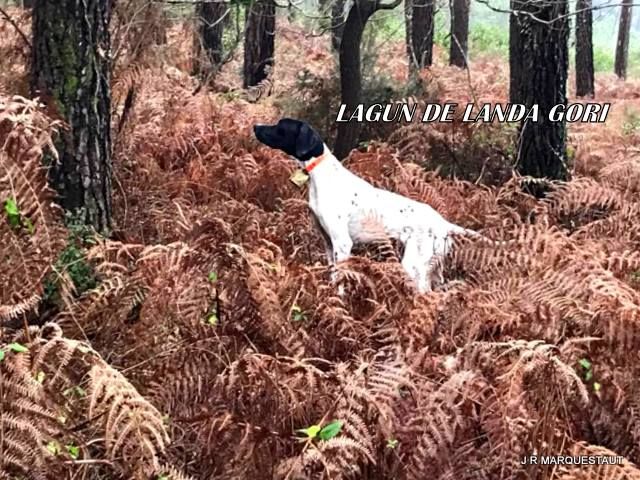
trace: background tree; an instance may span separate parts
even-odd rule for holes
[[[273,0],[256,0],[250,3],[246,17],[244,48],[243,83],[244,88],[256,85],[267,77],[266,66],[272,66],[274,61],[275,33],[275,4]]]
[[[339,51],[345,23],[345,0],[334,0],[331,11],[331,43],[332,47],[335,51]]]
[[[595,93],[594,86],[594,62],[593,58],[592,19],[592,0],[576,0],[576,51],[575,57],[576,73],[576,95],[580,97],[589,96],[593,97]]]
[[[510,79],[519,83],[511,87],[512,95],[529,108],[536,103],[539,107],[539,117],[537,123],[525,119],[520,127],[517,166],[521,174],[556,179],[567,179],[568,171],[566,160],[566,125],[564,121],[551,122],[548,118],[551,108],[558,104],[566,104],[566,86],[568,67],[568,37],[567,0],[514,0],[513,5],[517,14],[519,30],[517,36],[510,43],[510,58],[519,57],[517,64],[518,70]]]
[[[413,68],[412,53],[411,27],[412,17],[412,0],[404,0],[404,12],[405,34],[405,42],[406,52],[409,63],[410,73],[414,73],[415,69]]]
[[[203,75],[208,73],[219,66],[222,60],[223,48],[223,37],[225,20],[228,16],[229,8],[226,3],[221,1],[217,2],[202,2],[197,5],[195,10],[197,29],[194,39],[194,56],[195,60],[194,73],[198,75]]]
[[[432,64],[433,58],[434,20],[434,0],[411,0],[411,18],[409,56],[409,66],[415,70],[419,70]]]
[[[632,0],[623,0],[621,10],[618,34],[618,38],[616,46],[615,61],[614,70],[616,75],[620,78],[625,79],[627,74],[628,54],[630,31],[632,16]]]
[[[451,7],[451,31],[450,54],[450,65],[454,65],[463,68],[467,66],[468,44],[470,0],[452,0]]]
[[[345,105],[348,114],[352,113],[361,101],[362,80],[361,67],[361,55],[360,48],[362,37],[367,21],[376,11],[393,9],[400,4],[402,0],[395,0],[387,5],[376,0],[355,0],[348,13],[340,46],[339,54],[341,97],[341,103]],[[362,124],[358,122],[347,122],[338,124],[337,136],[334,148],[334,154],[340,159],[344,158],[357,144]]]
[[[105,232],[111,227],[111,145],[110,114],[111,105],[109,60],[110,48],[109,22],[111,13],[109,3],[99,0],[88,0],[81,2],[70,0],[36,0],[33,13],[32,84],[33,94],[42,97],[68,124],[69,128],[61,133],[56,142],[60,160],[53,162],[50,172],[52,185],[59,191],[61,204],[68,210],[79,213],[87,223],[93,225],[97,230]]]
[[[520,79],[522,67],[521,63],[522,61],[521,55],[522,49],[520,33],[524,26],[521,21],[523,16],[519,15],[518,9],[520,4],[519,0],[510,0],[510,10],[509,25],[510,29],[509,36],[509,70],[510,74],[509,91],[509,101],[512,103],[520,103],[520,93],[518,90],[522,83]]]

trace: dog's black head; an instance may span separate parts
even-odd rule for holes
[[[324,149],[324,144],[321,136],[305,122],[298,120],[287,118],[283,118],[275,125],[254,125],[254,132],[258,140],[268,146],[274,148],[279,149],[303,162],[307,161],[322,154]]]

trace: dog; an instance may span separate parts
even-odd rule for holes
[[[272,148],[278,149],[295,158],[309,176],[309,206],[322,228],[326,242],[328,263],[334,267],[349,258],[354,243],[368,243],[383,235],[399,240],[404,246],[404,253],[400,263],[420,293],[432,291],[433,277],[439,261],[450,250],[452,234],[480,235],[475,232],[449,222],[431,206],[373,186],[347,169],[331,152],[318,133],[306,122],[284,117],[275,125],[254,125],[254,134],[260,142]],[[372,221],[381,227],[380,233],[371,227]]]

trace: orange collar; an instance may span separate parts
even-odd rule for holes
[[[317,157],[308,165],[304,167],[304,169],[308,175],[314,168],[315,168],[325,159],[326,155],[324,152],[323,154],[318,157]]]

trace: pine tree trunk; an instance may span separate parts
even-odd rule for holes
[[[450,47],[450,65],[466,68],[467,64],[468,46],[469,21],[470,5],[469,0],[452,0],[451,25],[451,33],[452,35]]]
[[[339,52],[341,95],[341,103],[345,105],[349,116],[361,101],[361,92],[362,86],[360,46],[364,29],[367,21],[375,11],[375,2],[367,0],[356,0],[347,17]],[[361,128],[361,124],[357,122],[338,123],[337,137],[334,148],[334,153],[337,158],[341,159],[347,156],[351,149],[356,148]]]
[[[56,142],[60,161],[53,161],[50,173],[52,184],[59,193],[62,206],[69,211],[81,215],[85,222],[106,233],[111,226],[111,152],[110,109],[111,105],[109,64],[110,46],[109,24],[111,12],[110,3],[102,0],[36,0],[34,7],[33,20],[32,81],[33,94],[39,96],[56,110],[69,125],[69,129],[61,132]]]
[[[576,74],[576,96],[581,97],[589,96],[593,97],[595,93],[594,84],[594,65],[593,54],[592,31],[592,0],[576,0],[576,52],[575,56]]]
[[[411,27],[411,51],[410,60],[413,67],[419,70],[432,64],[434,31],[434,4],[435,0],[412,0]]]
[[[345,0],[334,0],[331,12],[331,44],[334,51],[339,51],[345,25],[345,15],[344,17]]]
[[[223,50],[223,43],[224,21],[227,15],[228,9],[227,3],[219,2],[212,3],[201,3],[197,5],[195,13],[197,25],[197,30],[194,39],[194,74],[199,75],[205,75],[218,68],[222,60]]]
[[[408,58],[409,72],[412,73],[415,71],[415,64],[413,60],[412,51],[413,51],[412,44],[411,24],[412,20],[412,0],[404,0],[404,9],[405,31],[405,43],[407,58]]]
[[[631,0],[623,0],[621,11],[618,35],[618,39],[616,47],[615,60],[615,74],[620,78],[625,79],[627,74],[628,52],[630,31],[632,16],[632,4]]]
[[[246,23],[244,45],[243,86],[245,88],[256,85],[267,77],[267,66],[272,67],[274,62],[275,30],[275,4],[273,0],[255,0],[250,4],[246,17]]]
[[[28,9],[33,8],[34,4],[35,4],[35,0],[23,0],[22,5],[24,9]]]
[[[520,127],[517,167],[523,175],[556,179],[567,179],[568,169],[566,162],[566,125],[564,121],[553,122],[548,119],[551,108],[558,104],[567,104],[566,87],[568,67],[568,37],[567,0],[523,0],[516,8],[533,15],[520,15],[521,25],[518,42],[520,50],[511,54],[519,54],[521,71],[517,77],[518,84],[514,90],[519,98],[519,103],[524,103],[528,108],[535,104],[539,105],[539,117],[537,122],[524,120]]]
[[[511,12],[510,17],[509,53],[510,77],[510,82],[509,99],[511,103],[520,103],[520,94],[519,89],[521,85],[522,57],[523,48],[521,42],[521,35],[523,15],[517,13],[521,3],[519,0],[510,0],[510,7]]]

